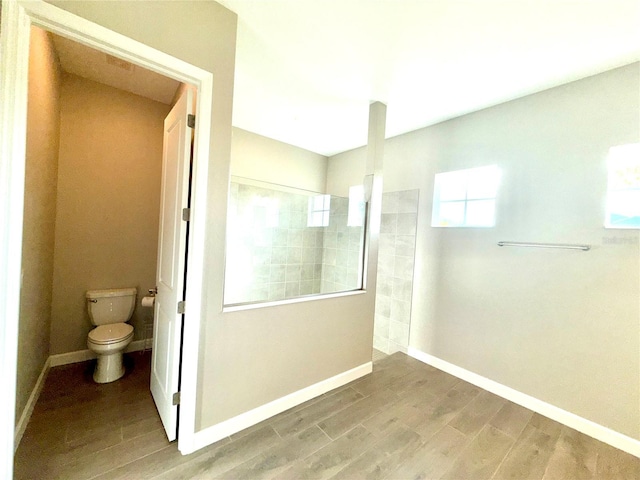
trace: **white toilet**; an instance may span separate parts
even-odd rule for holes
[[[124,368],[122,360],[124,349],[131,343],[134,333],[133,327],[126,323],[131,317],[134,311],[137,292],[136,288],[127,288],[123,289],[91,290],[86,292],[87,306],[90,319],[95,328],[88,333],[87,345],[90,350],[97,354],[97,364],[93,376],[95,383],[108,383],[120,379],[124,374]]]

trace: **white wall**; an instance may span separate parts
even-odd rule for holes
[[[272,139],[234,127],[231,148],[231,175],[317,192],[325,192],[327,173],[327,157]]]
[[[413,347],[640,440],[640,310],[640,252],[638,231],[603,229],[606,189],[606,158],[609,147],[640,141],[640,67],[637,63],[387,140],[385,147],[384,191],[420,188],[420,202],[410,343]],[[496,228],[487,229],[438,229],[430,227],[434,173],[497,163],[504,175],[499,195]],[[592,244],[590,252],[562,250],[501,248],[495,244],[501,240]],[[337,157],[342,161],[365,156],[360,149]]]

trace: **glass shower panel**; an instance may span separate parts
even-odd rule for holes
[[[228,213],[227,249],[224,302],[226,306],[253,303],[259,303],[361,289],[364,252],[364,217],[354,226],[348,225],[349,199],[244,179],[233,178],[231,183]]]

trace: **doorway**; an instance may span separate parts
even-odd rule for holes
[[[7,159],[0,172],[3,193],[0,197],[0,210],[4,224],[8,227],[0,238],[0,282],[3,286],[0,302],[0,308],[5,319],[0,331],[0,341],[2,345],[2,377],[8,389],[2,400],[0,465],[7,478],[11,476],[14,418],[17,335],[20,286],[20,254],[22,246],[22,215],[24,199],[24,176],[26,121],[27,64],[30,28],[32,24],[100,50],[113,56],[163,74],[182,82],[195,85],[198,91],[197,110],[199,121],[196,126],[193,166],[192,213],[189,246],[187,301],[193,309],[187,312],[184,336],[185,352],[182,362],[181,415],[179,449],[186,453],[192,449],[195,426],[196,379],[200,321],[199,313],[204,243],[204,226],[206,210],[207,167],[211,118],[212,74],[162,53],[46,4],[19,4],[3,2],[2,21],[2,72],[2,84],[0,112],[3,128],[0,144],[3,159]]]
[[[176,438],[177,407],[171,404],[172,395],[179,391],[178,378],[180,338],[179,317],[174,306],[182,300],[186,228],[176,211],[188,204],[191,132],[186,119],[193,109],[190,87],[33,26],[30,46],[28,122],[23,249],[23,287],[21,297],[18,393],[18,439],[30,415],[30,405],[23,406],[34,380],[49,354],[52,367],[86,359],[86,336],[90,329],[84,297],[87,290],[134,288],[139,294],[129,322],[137,336],[128,351],[147,347],[150,324],[156,323],[153,361],[152,392],[171,441]],[[141,297],[155,286],[157,290],[155,311],[140,306]],[[175,326],[170,332],[164,326],[168,324]],[[173,285],[181,292],[178,299]],[[165,297],[173,289],[172,299]]]

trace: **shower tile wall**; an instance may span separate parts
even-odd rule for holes
[[[331,196],[329,223],[325,230],[323,242],[322,293],[354,290],[359,288],[359,274],[362,270],[363,246],[363,226],[348,226],[348,216],[349,198]]]
[[[404,191],[384,193],[382,201],[382,217],[380,235],[374,329],[374,348],[389,354],[398,351],[406,352],[408,347],[412,294],[419,190]]]
[[[307,227],[308,196],[231,182],[230,190],[228,255],[225,288],[225,303],[230,304],[263,301],[274,301],[309,294],[320,293],[322,272],[324,228]]]

